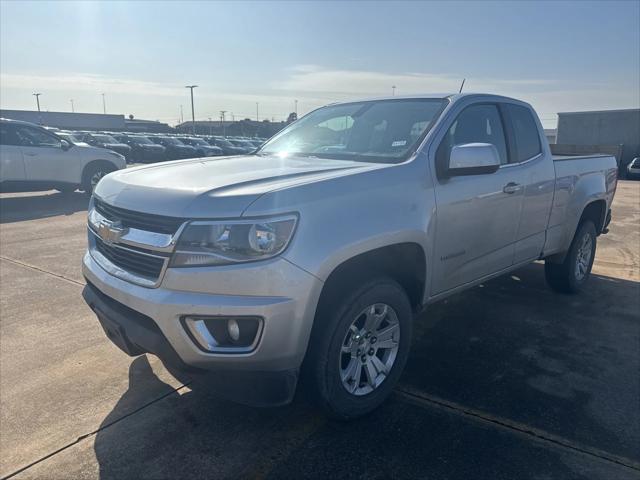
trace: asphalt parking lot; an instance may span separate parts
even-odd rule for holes
[[[0,477],[61,479],[80,478],[124,479],[129,478],[384,478],[539,479],[556,478],[623,479],[640,477],[640,182],[619,182],[610,234],[600,237],[593,276],[586,292],[578,296],[559,296],[545,287],[542,265],[537,263],[431,306],[418,320],[412,353],[401,383],[390,401],[372,415],[347,424],[328,420],[301,395],[288,407],[266,410],[254,409],[218,400],[214,392],[195,382],[179,383],[151,355],[130,359],[109,342],[80,295],[84,283],[79,263],[85,247],[86,197],[79,193],[68,196],[52,192],[0,195]]]

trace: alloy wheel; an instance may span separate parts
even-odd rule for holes
[[[97,171],[91,176],[90,181],[91,186],[92,190],[95,188],[98,183],[106,174],[106,172],[105,172],[101,170]]]
[[[591,260],[592,254],[593,244],[591,236],[587,232],[583,237],[580,243],[576,257],[575,274],[576,279],[580,281],[584,279],[588,272]]]
[[[339,360],[339,369],[343,387],[351,394],[358,396],[366,395],[380,386],[390,373],[396,359],[399,347],[400,331],[400,325],[397,314],[391,306],[383,303],[376,303],[365,308],[357,315],[351,324],[343,340]]]

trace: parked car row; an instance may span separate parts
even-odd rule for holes
[[[0,118],[0,191],[15,192],[56,189],[62,192],[71,192],[80,189],[90,194],[102,177],[113,171],[126,168],[126,163],[124,155],[115,151],[111,148],[89,145],[81,141],[80,137],[73,133],[52,131],[31,123]],[[102,139],[100,135],[96,135],[96,142],[100,141],[104,145],[110,145],[111,140]]]
[[[169,160],[203,157],[239,155],[253,152],[263,144],[265,139],[253,139],[242,137],[231,137],[173,134],[134,133],[124,132],[62,131],[64,130],[48,129],[60,137],[74,144],[82,143],[114,151],[124,156],[129,163],[136,162],[148,163]]]
[[[53,189],[68,192],[80,189],[90,193],[101,178],[108,173],[126,167],[126,163],[139,162],[149,163],[178,159],[240,155],[254,152],[265,140],[235,137],[201,136],[178,134],[148,134],[121,132],[66,131],[51,127],[44,127],[26,122],[0,119],[0,191],[19,191]]]

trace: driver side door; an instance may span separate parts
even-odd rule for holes
[[[23,156],[27,179],[32,182],[72,183],[77,182],[77,166],[72,153],[63,149],[61,139],[43,129],[26,125],[22,125],[17,128],[16,135],[19,141]]]
[[[432,284],[432,295],[437,295],[510,267],[514,260],[516,234],[521,213],[523,197],[522,179],[518,178],[517,168],[502,168],[509,163],[510,151],[505,127],[499,105],[494,103],[484,103],[467,106],[455,117],[438,146],[435,160],[438,172],[448,169],[451,149],[455,146],[473,143],[494,144],[499,154],[501,166],[494,173],[448,176],[439,173],[435,183],[435,193],[437,205]]]

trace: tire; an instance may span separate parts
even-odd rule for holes
[[[413,313],[407,294],[398,283],[388,277],[379,277],[359,286],[335,299],[331,299],[319,309],[305,365],[312,397],[333,417],[344,420],[355,418],[371,412],[386,400],[391,393],[405,365],[410,348]],[[371,336],[364,335],[366,320],[373,322],[369,326],[379,323]],[[377,340],[376,334],[385,333],[385,339]],[[355,333],[361,326],[363,335]],[[342,374],[347,378],[343,384]],[[379,373],[386,370],[386,374]]]
[[[552,263],[547,260],[545,263],[545,277],[548,284],[553,290],[562,293],[577,293],[582,289],[589,279],[596,251],[596,229],[594,224],[591,220],[586,220],[580,224],[577,230],[568,252],[563,263]]]
[[[107,174],[115,170],[112,166],[106,164],[100,163],[88,166],[83,174],[82,187],[83,191],[88,194],[92,194],[93,190],[97,184],[98,181]]]

